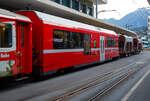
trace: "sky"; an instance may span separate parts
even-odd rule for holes
[[[98,5],[98,11],[107,10],[106,12],[100,12],[98,15],[98,19],[108,19],[112,18],[116,19],[120,19],[124,16],[138,9],[139,8],[146,7],[150,7],[147,1],[148,0],[106,0],[109,2],[106,4]],[[115,10],[116,11],[111,11],[111,10]]]

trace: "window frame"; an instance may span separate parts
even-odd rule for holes
[[[91,34],[88,33],[84,33],[84,50],[84,55],[91,55],[91,39]],[[87,48],[89,48],[87,52],[86,49],[86,45],[85,41],[86,43],[88,39],[89,44],[90,46]],[[86,40],[87,36],[85,39],[85,35],[89,36],[87,37],[89,38],[87,39]]]
[[[53,29],[53,49],[80,49],[84,49],[84,33],[77,32],[73,31],[71,31],[60,29]],[[63,46],[60,48],[59,48],[56,46],[54,45],[56,45],[54,40],[55,38],[54,32],[56,31],[67,32],[67,42],[66,46],[68,46],[66,48]],[[76,41],[76,38],[79,38],[81,40]]]
[[[59,48],[58,47],[56,48],[54,42],[55,44],[54,38],[55,40],[54,32],[56,31],[60,31],[64,33],[65,32],[67,32],[69,32],[64,30],[58,29],[53,29],[53,49],[68,49],[69,48],[64,48],[64,44],[63,47]],[[68,33],[67,34],[66,38],[67,37],[68,39]],[[67,45],[68,45],[68,44],[67,43]]]
[[[12,46],[8,48],[0,48],[0,52],[6,52],[15,51],[16,49],[16,25],[15,21],[6,21],[1,23],[7,24],[11,24],[12,26]]]

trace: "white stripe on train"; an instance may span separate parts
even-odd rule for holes
[[[83,49],[55,49],[53,50],[43,50],[43,54],[52,53],[58,53],[71,52],[80,52],[85,50]],[[92,48],[91,51],[96,51],[100,50],[100,48]],[[105,50],[116,49],[120,49],[118,48],[105,48]]]

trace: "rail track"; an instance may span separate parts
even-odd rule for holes
[[[86,83],[85,81],[80,85],[73,88],[69,88],[71,89],[65,93],[61,94],[63,95],[52,97],[54,98],[50,98],[49,101],[63,101],[69,98],[71,98],[77,95],[87,91],[88,90],[93,87],[99,84],[101,84],[105,82],[110,80],[119,75],[121,77],[118,77],[118,81],[114,81],[116,82],[123,81],[125,77],[125,75],[128,75],[126,74],[121,74],[123,73],[121,72],[126,70],[127,73],[132,71],[135,69],[133,68],[129,68],[134,66],[131,65],[136,65],[138,63],[138,64],[143,62],[140,61],[139,62],[130,63],[130,64],[122,66],[119,68],[103,74],[98,75],[92,78],[86,80]],[[99,92],[99,93],[92,97],[88,100],[86,101],[94,101],[96,98],[101,96],[110,90],[115,86],[116,86],[115,83],[112,83],[112,84],[108,86]],[[25,81],[25,83],[28,82],[32,82],[32,80],[27,78],[27,80],[24,80],[24,79],[20,81],[21,80],[19,80],[12,84],[15,85],[24,84]],[[48,91],[50,90],[46,91],[45,91],[34,95],[34,96],[27,98],[23,99],[26,100],[27,100],[31,98],[35,98],[34,97],[43,95],[50,92]],[[120,79],[123,79],[123,80],[120,81]],[[136,70],[137,71],[140,69]],[[143,64],[142,66],[144,66]],[[138,66],[137,68],[139,68]]]
[[[114,78],[117,77],[117,79],[116,79],[110,84],[105,87],[98,93],[87,100],[88,101],[93,101],[99,97],[100,97],[109,91],[114,87],[120,83],[124,80],[129,77],[136,72],[142,68],[145,64],[140,64],[140,66],[136,66],[136,69],[135,67],[133,68],[129,68],[130,66],[135,64],[138,63],[143,63],[141,62],[134,62],[136,63],[132,63],[127,65],[120,68],[104,74],[103,75],[99,75],[91,81],[86,83],[87,84],[80,85],[80,86],[75,88],[75,89],[69,91],[59,96],[55,97],[56,98],[51,100],[54,101],[63,101],[75,96],[84,92],[97,85],[101,84]],[[124,73],[122,72],[125,71]]]
[[[135,73],[139,70],[141,69],[141,67],[137,67],[137,68],[126,73],[121,76],[115,81],[111,84],[107,86],[101,91],[89,99],[87,100],[90,101],[95,101],[96,100],[105,94],[109,91],[111,90],[116,86],[122,82],[129,77]]]

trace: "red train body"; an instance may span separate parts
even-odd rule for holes
[[[2,45],[0,48],[0,77],[13,76],[20,74],[30,74],[32,73],[36,75],[45,75],[50,74],[57,71],[57,70],[74,66],[79,66],[85,64],[97,63],[106,61],[114,58],[119,57],[119,50],[118,41],[119,35],[111,31],[104,29],[73,21],[58,17],[51,15],[46,14],[35,11],[20,11],[15,14],[10,12],[6,12],[2,10],[4,12],[0,16],[0,34],[6,34],[6,41],[0,40]],[[8,29],[6,24],[6,22],[11,23],[12,28]],[[4,43],[8,43],[7,47],[3,47]],[[6,48],[10,48],[9,52]],[[5,64],[5,66],[1,65]],[[7,32],[10,31],[11,33]]]

